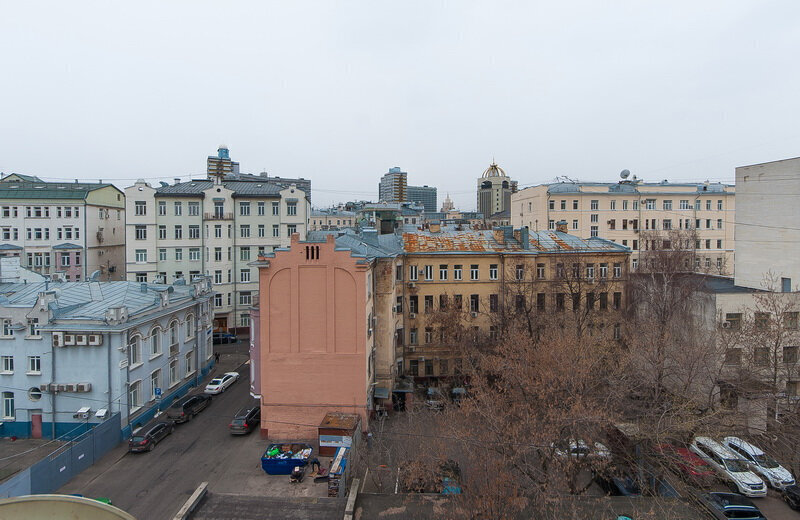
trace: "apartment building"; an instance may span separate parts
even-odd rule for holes
[[[45,182],[36,177],[11,173],[0,180],[0,257],[19,257],[22,266],[41,274],[73,281],[85,280],[94,271],[101,271],[101,280],[122,280],[125,275],[125,194],[109,183],[57,182]]]
[[[320,231],[335,230],[356,226],[356,213],[352,211],[348,211],[340,208],[330,208],[328,209],[312,209],[311,213],[311,217],[308,231]]]
[[[180,182],[153,187],[141,179],[126,190],[129,216],[126,223],[128,280],[142,282],[171,281],[183,278],[191,281],[195,275],[209,276],[214,286],[214,330],[249,330],[250,317],[249,308],[258,299],[258,273],[249,265],[258,256],[289,245],[292,235],[296,233],[305,238],[310,218],[310,181],[241,174],[228,175],[214,175],[211,179]]]
[[[127,437],[135,423],[145,424],[156,412],[197,384],[213,364],[210,307],[211,287],[206,279],[198,279],[191,284],[160,285],[122,281],[104,282],[49,282],[0,284],[0,413],[0,437],[75,437],[115,414],[121,415],[121,438]]]
[[[407,201],[419,205],[421,205],[426,213],[437,211],[437,188],[425,185],[423,186],[407,186],[406,190],[407,196]]]
[[[525,228],[515,230],[510,226],[486,230],[442,231],[433,225],[429,231],[403,233],[402,269],[394,275],[401,289],[396,301],[397,309],[403,316],[403,326],[395,354],[399,372],[417,379],[446,377],[458,375],[461,361],[456,352],[440,343],[437,325],[428,316],[442,310],[457,311],[476,332],[491,337],[498,335],[496,318],[503,308],[535,308],[535,312],[556,313],[583,307],[601,312],[621,308],[627,304],[624,286],[628,276],[628,259],[630,252],[627,248],[601,238],[583,239],[567,234],[565,229],[531,232]],[[572,289],[567,289],[566,279],[570,280]]]
[[[381,178],[378,189],[379,193],[379,200],[383,202],[392,203],[401,203],[407,201],[407,195],[406,191],[407,185],[407,172],[403,172],[400,167],[393,167],[385,174]]]
[[[779,290],[783,292],[797,291],[800,284],[800,269],[797,259],[800,254],[800,229],[797,224],[800,219],[800,207],[796,202],[800,187],[800,158],[792,158],[736,168],[737,207],[736,216],[736,264],[735,277],[736,285],[760,289]],[[764,279],[774,276],[774,280]]]
[[[517,191],[517,181],[512,180],[503,169],[493,162],[482,174],[477,183],[477,211],[483,214],[486,218],[490,218],[494,214],[501,213],[509,209],[511,202],[511,195]]]
[[[694,268],[699,271],[728,275],[733,273],[734,242],[735,191],[733,186],[717,183],[647,183],[635,179],[614,183],[596,183],[564,182],[545,184],[524,189],[512,195],[511,222],[514,227],[525,226],[532,230],[555,229],[558,221],[567,221],[570,233],[585,238],[602,237],[632,249],[631,266],[635,269],[638,265],[641,251],[651,248],[693,248],[696,253]]]

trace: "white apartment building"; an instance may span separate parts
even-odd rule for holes
[[[224,176],[213,176],[211,180],[195,180],[153,187],[141,179],[126,190],[129,214],[126,224],[128,279],[133,281],[170,283],[179,277],[192,280],[194,276],[204,274],[211,278],[214,292],[214,329],[220,331],[249,329],[251,307],[258,299],[258,270],[248,265],[260,255],[289,245],[292,234],[297,233],[305,240],[310,218],[310,180],[233,174]]]
[[[735,192],[733,186],[717,183],[646,183],[634,178],[616,183],[562,182],[533,186],[512,194],[511,222],[514,227],[527,226],[530,230],[555,229],[556,223],[563,220],[567,223],[569,233],[585,238],[600,237],[611,240],[631,249],[631,268],[638,267],[639,252],[654,246],[653,241],[640,239],[642,232],[656,232],[665,239],[674,230],[688,230],[694,232],[695,269],[716,274],[731,275],[734,268],[734,234]],[[657,247],[676,247],[668,240],[657,243]]]
[[[21,266],[41,274],[69,281],[84,281],[97,269],[101,272],[100,280],[122,280],[125,275],[125,206],[124,193],[109,183],[65,182],[45,182],[34,176],[11,174],[0,179],[0,257],[19,257]]]
[[[796,202],[800,189],[800,157],[782,160],[736,168],[737,205],[735,234],[737,251],[735,282],[737,286],[776,290],[784,292],[797,291],[800,283],[800,264],[797,259],[800,255],[800,207]],[[776,287],[765,287],[765,283],[773,283]],[[774,277],[773,281],[766,281],[767,277]]]

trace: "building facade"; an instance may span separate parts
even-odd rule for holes
[[[154,187],[143,181],[138,181],[126,190],[129,210],[126,226],[128,270],[128,280],[143,282],[168,282],[183,278],[190,281],[197,275],[209,276],[214,286],[214,330],[249,330],[249,307],[257,300],[258,288],[257,272],[248,265],[259,255],[289,244],[294,232],[305,238],[310,218],[309,194],[298,186],[310,187],[310,181],[250,175],[230,175],[226,177],[215,176],[210,180],[198,180]]]
[[[796,224],[800,219],[800,207],[796,202],[796,195],[800,190],[800,157],[736,168],[736,190],[737,194],[736,223],[736,264],[735,277],[736,285],[760,289],[778,290],[784,292],[797,291],[800,284],[800,266],[796,260],[800,254],[800,229]]]
[[[400,167],[391,167],[387,173],[383,175],[379,183],[379,201],[390,203],[401,203],[407,201],[407,173],[402,171]]]
[[[44,182],[35,177],[12,174],[0,179],[0,257],[19,257],[22,266],[44,275],[62,278],[67,281],[85,280],[92,272],[100,270],[102,280],[120,280],[125,278],[125,195],[111,184],[97,183],[78,183]]]
[[[206,374],[213,362],[210,304],[211,288],[207,280],[199,279],[191,284],[159,285],[121,281],[111,282],[54,282],[0,284],[0,389],[2,401],[0,436],[37,437],[74,437],[114,414],[121,413],[122,436],[130,434],[131,429],[150,420],[159,408],[163,409],[177,396],[183,394]]]
[[[426,186],[407,186],[407,201],[423,206],[425,212],[437,212],[437,188]]]
[[[506,173],[503,169],[493,162],[483,173],[478,180],[477,186],[477,211],[488,217],[494,214],[502,212],[506,210],[510,207],[512,194],[517,191],[517,181],[513,181]]]
[[[356,214],[355,212],[337,208],[331,208],[327,209],[312,209],[311,213],[311,217],[308,231],[319,231],[336,230],[355,226],[356,222]]]
[[[638,267],[640,253],[653,245],[655,237],[662,237],[672,247],[676,241],[685,239],[693,242],[687,246],[696,250],[695,270],[726,275],[733,274],[735,197],[734,186],[717,183],[645,183],[635,179],[612,183],[563,183],[545,184],[524,189],[512,195],[511,221],[513,226],[527,226],[530,230],[554,229],[559,221],[567,222],[570,233],[586,238],[602,237],[630,248],[632,268]]]

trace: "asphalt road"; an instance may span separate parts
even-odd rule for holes
[[[116,505],[139,519],[170,519],[202,481],[216,482],[225,481],[228,474],[243,465],[261,468],[257,445],[258,433],[252,433],[247,436],[231,436],[228,431],[228,424],[237,410],[255,402],[248,393],[248,365],[239,368],[240,379],[220,395],[214,396],[211,404],[191,421],[176,426],[175,431],[159,443],[152,452],[128,454],[126,444],[114,449],[96,464],[71,480],[58,492],[65,493],[79,493],[89,497],[108,497]],[[227,350],[230,356],[240,356],[240,346],[230,345]],[[202,389],[209,378],[205,378]]]

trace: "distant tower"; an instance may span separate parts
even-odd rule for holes
[[[402,171],[400,167],[394,167],[389,169],[388,173],[384,174],[379,183],[379,200],[392,203],[399,203],[407,201],[407,173]]]
[[[207,174],[209,179],[220,181],[227,175],[239,173],[239,163],[231,160],[228,147],[223,144],[218,147],[217,156],[209,156],[207,159]]]
[[[446,213],[454,210],[454,205],[448,194],[447,195],[443,203],[441,210],[442,213]]]
[[[510,204],[511,194],[517,191],[517,182],[512,180],[506,175],[505,171],[493,161],[490,166],[486,169],[478,180],[477,191],[477,208],[479,212],[483,213],[484,218],[488,218],[492,215],[506,210],[510,210]]]

